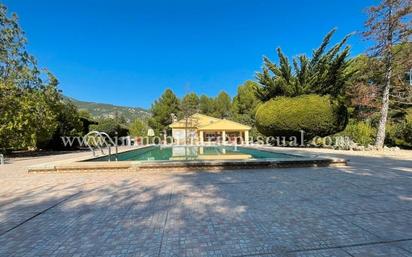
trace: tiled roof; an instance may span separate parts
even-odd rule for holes
[[[224,119],[220,119],[201,114],[197,113],[191,116],[187,120],[186,124],[186,119],[182,119],[169,125],[169,127],[174,128],[185,128],[187,123],[187,127],[203,130],[250,130],[251,127],[232,121]]]

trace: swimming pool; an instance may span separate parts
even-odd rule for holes
[[[243,147],[235,146],[151,146],[120,153],[116,156],[118,161],[174,161],[197,160],[237,160],[260,159],[283,159],[298,158],[301,156],[266,151]],[[88,161],[108,161],[109,156],[99,157]],[[115,161],[115,156],[111,155],[111,160]]]
[[[116,159],[115,155],[111,155],[111,162],[106,156],[91,158],[84,157],[74,161],[69,161],[66,163],[49,163],[33,166],[28,168],[28,172],[32,173],[47,172],[116,172],[125,171],[129,172],[140,171],[214,171],[241,169],[267,169],[301,167],[339,167],[347,165],[347,161],[343,159],[328,157],[298,155],[286,153],[262,150],[251,147],[228,146],[146,146],[138,149],[127,150],[118,154]]]

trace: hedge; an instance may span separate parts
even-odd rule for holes
[[[296,97],[277,97],[261,105],[258,109],[256,115],[256,124],[258,131],[267,136],[283,136],[287,137],[294,136],[299,137],[301,129],[305,132],[304,136],[305,140],[309,140],[316,136],[322,137],[334,134],[345,129],[348,118],[347,108],[336,101],[332,100],[330,96],[321,96],[320,95],[304,95]]]

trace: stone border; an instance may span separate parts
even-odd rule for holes
[[[28,170],[29,173],[46,173],[55,172],[59,173],[72,172],[90,172],[111,171],[128,171],[132,168],[132,164],[129,162],[103,162],[105,163],[99,162],[90,162],[86,163],[82,162],[74,162],[76,163],[45,166],[37,166],[29,167]]]
[[[56,173],[79,172],[108,172],[131,171],[155,171],[159,170],[163,171],[168,170],[191,171],[196,170],[219,170],[242,169],[256,169],[269,168],[267,169],[282,168],[309,167],[328,167],[345,166],[347,165],[347,161],[343,159],[329,158],[299,158],[301,159],[251,160],[239,160],[217,161],[167,161],[145,162],[130,161],[108,162],[78,162],[67,164],[43,166],[29,167],[28,172],[31,173],[38,173],[51,172]]]
[[[236,161],[232,160],[228,161],[191,161],[175,162],[143,163],[135,167],[139,170],[182,170],[186,171],[197,170],[202,170],[206,169],[211,170],[240,169],[258,169],[267,168],[271,169],[276,168],[308,167],[318,167],[341,166],[346,166],[347,164],[346,160],[340,159],[320,159],[295,159],[259,160],[242,160]]]
[[[117,161],[105,162],[92,160],[100,157],[80,157],[61,162],[55,162],[32,166],[28,167],[28,173],[62,173],[85,172],[101,172],[148,171],[146,170],[154,171],[158,170],[162,171],[169,170],[185,171],[204,170],[255,169],[269,168],[267,169],[282,168],[311,167],[327,167],[346,166],[348,162],[344,159],[340,159],[331,157],[310,157],[299,154],[294,154],[286,153],[295,156],[299,158],[267,159],[233,160],[193,160],[171,161]],[[270,147],[249,145],[244,147],[259,150],[280,153],[285,153],[278,149],[274,149]],[[123,149],[118,153],[126,152],[147,147],[151,147],[151,145],[130,149],[130,148]]]

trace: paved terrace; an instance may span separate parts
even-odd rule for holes
[[[292,169],[183,172],[90,173],[66,174],[29,174],[25,172],[27,166],[52,160],[71,158],[85,153],[29,158],[12,159],[10,164],[0,167],[0,256],[242,256],[313,257],[318,256],[355,257],[376,256],[392,257],[412,256],[412,155],[406,151],[386,154],[380,158],[374,158],[365,153],[333,152],[338,157],[345,157],[351,160],[350,167],[330,168],[300,168]],[[312,150],[311,153],[328,152],[327,150]]]

